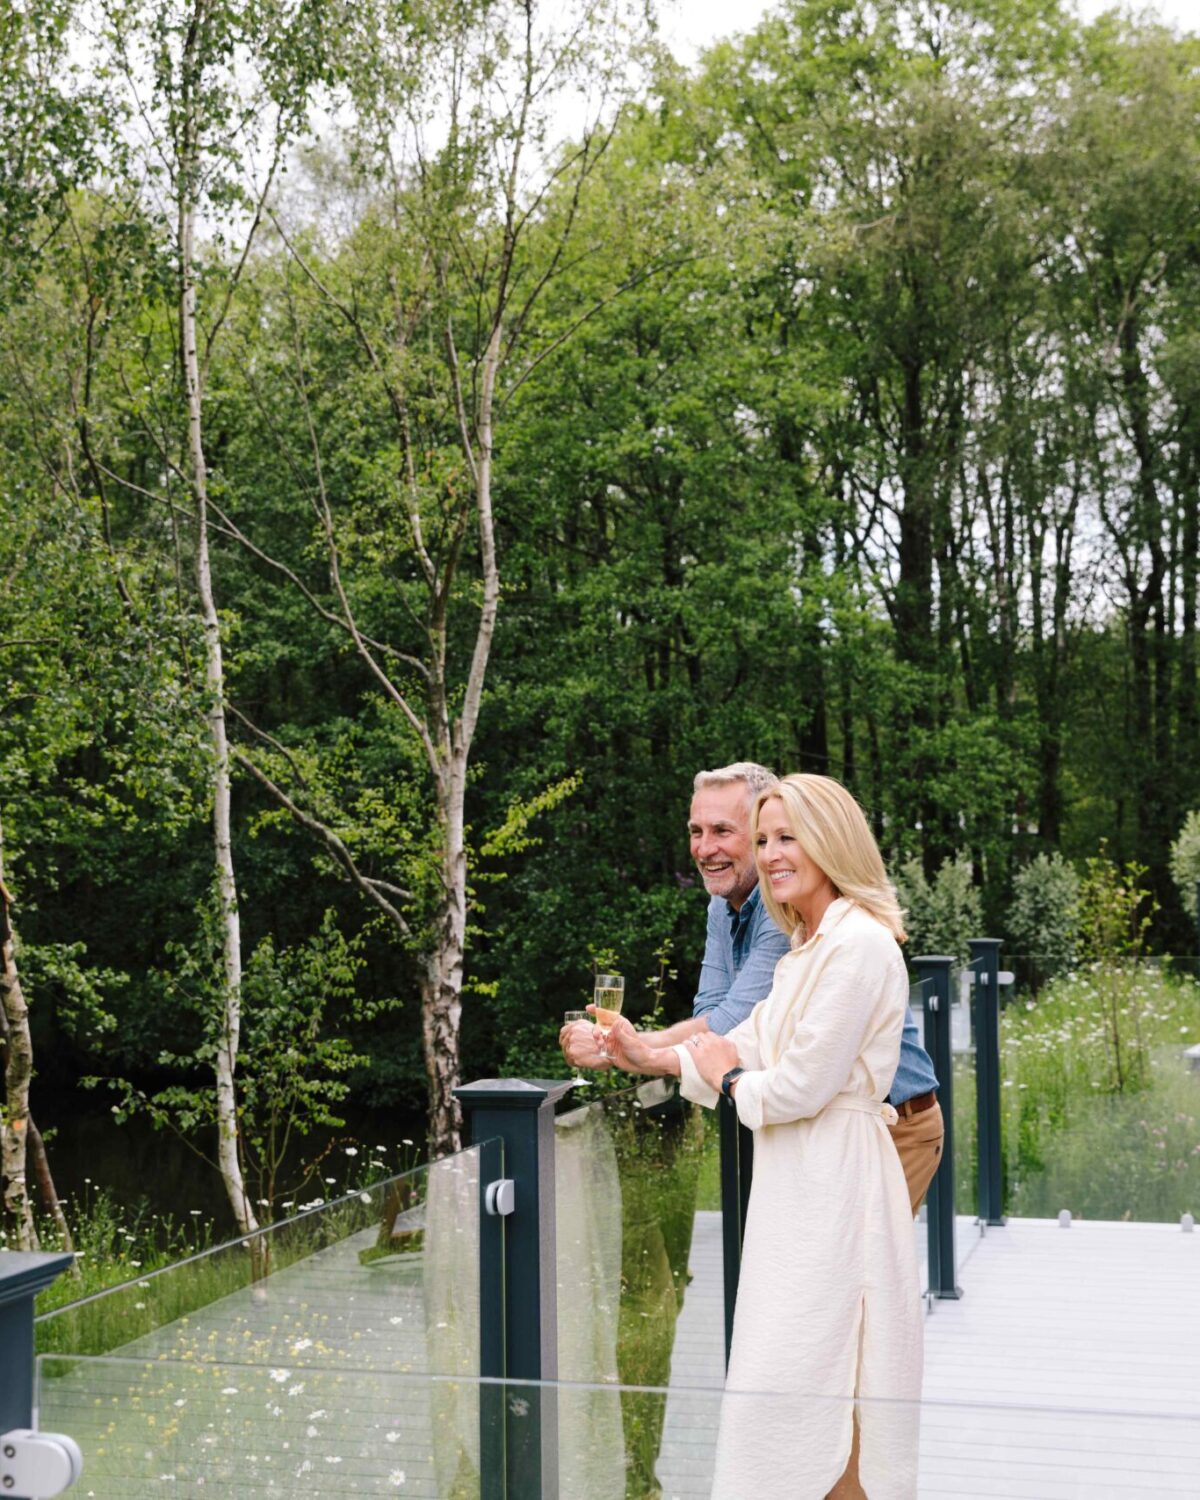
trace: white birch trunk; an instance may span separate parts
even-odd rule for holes
[[[197,526],[196,570],[205,641],[205,680],[209,704],[207,717],[213,760],[213,834],[223,954],[223,985],[221,1031],[215,1066],[218,1135],[218,1164],[230,1205],[241,1234],[249,1234],[259,1227],[245,1187],[241,1165],[237,1119],[236,1070],[240,1036],[241,970],[240,922],[230,828],[231,790],[230,761],[225,719],[223,659],[220,624],[213,593],[207,531],[207,475],[203,441],[203,397],[198,349],[194,265],[194,211],[189,200],[187,176],[181,173],[179,216],[179,245],[181,260],[181,341],[187,404],[188,452]]]
[[[430,1152],[435,1156],[460,1148],[461,1115],[452,1091],[460,1080],[460,1041],[467,904],[467,862],[465,842],[465,793],[470,753],[479,712],[499,603],[499,578],[496,558],[491,494],[494,392],[500,363],[501,325],[497,318],[484,359],[478,412],[475,486],[483,578],[483,601],[461,715],[451,730],[437,784],[439,811],[444,826],[443,894],[434,949],[426,965],[423,989],[423,1042],[430,1093]],[[444,682],[444,669],[436,678]]]

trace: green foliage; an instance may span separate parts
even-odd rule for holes
[[[1098,993],[1110,1052],[1111,1086],[1118,1092],[1145,1087],[1150,1059],[1142,1010],[1137,961],[1143,951],[1157,905],[1149,888],[1140,884],[1148,869],[1132,860],[1120,867],[1109,856],[1103,842],[1100,855],[1087,859],[1079,897],[1081,953],[1093,961],[1098,979]]]
[[[1200,808],[1189,812],[1170,851],[1170,866],[1171,874],[1179,891],[1180,902],[1190,917],[1195,921],[1200,915],[1197,909],[1197,890],[1200,883]]]
[[[908,937],[908,951],[914,954],[951,954],[961,963],[966,961],[968,939],[982,933],[982,901],[969,857],[959,856],[943,861],[932,881],[928,880],[919,861],[911,858],[901,865],[895,877],[897,892],[905,912],[905,926]]]
[[[1106,845],[1102,842],[1100,855],[1087,858],[1078,896],[1081,951],[1084,956],[1098,962],[1137,956],[1143,952],[1157,906],[1148,887],[1142,884],[1148,867],[1129,860],[1121,867],[1108,855]]]
[[[1107,1013],[1113,977],[1102,964],[1051,982],[1035,1000],[1018,995],[1001,1015],[1001,1100],[1007,1213],[1052,1218],[1064,1207],[1085,1218],[1173,1221],[1200,1203],[1200,1155],[1195,1077],[1187,1072],[1180,1050],[1200,1039],[1200,987],[1193,978],[1144,960],[1116,972],[1125,1029],[1138,1025],[1147,1060],[1141,1088],[1116,1090]],[[973,1139],[974,1100],[967,1091],[956,1103],[956,1123]]]
[[[1080,933],[1080,879],[1076,871],[1057,852],[1049,856],[1040,854],[1018,872],[1013,881],[1013,898],[1007,913],[1006,930],[1017,954],[1036,956],[1038,971],[1052,977],[1073,967],[1077,955]]]
[[[1087,876],[1082,956],[1192,947],[1200,726],[1194,631],[1200,397],[1196,39],[1129,16],[1084,26],[1055,4],[794,2],[687,74],[663,57],[574,192],[575,151],[536,123],[518,177],[547,186],[521,223],[491,453],[502,597],[463,811],[468,879],[463,1072],[552,1068],[560,1013],[586,1000],[592,954],[615,949],[627,974],[661,977],[629,994],[633,1018],[688,1013],[705,922],[682,822],[694,770],[739,758],[838,775],[866,806],[910,907],[911,949],[954,951],[1003,912],[1017,946],[1071,962],[1068,868],[1109,837],[1115,863],[1148,873]],[[152,1097],[167,1055],[186,1090],[215,1044],[180,985],[205,994],[208,800],[201,641],[188,595],[193,563],[177,338],[178,262],[165,197],[189,184],[206,203],[197,264],[207,435],[231,732],[242,755],[233,826],[252,999],[271,1089],[303,1095],[316,1074],[388,1104],[424,1093],[418,995],[446,890],[437,789],[421,739],[339,619],[341,595],[409,701],[458,712],[480,610],[480,550],[457,411],[446,382],[447,334],[466,363],[485,348],[504,221],[496,212],[518,96],[499,97],[522,8],[270,3],[205,7],[195,160],[178,167],[184,5],[111,4],[107,59],[72,41],[72,5],[51,0],[0,17],[0,511],[0,805],[40,1045],[68,1077],[102,1035],[107,1064]],[[347,934],[363,921],[343,860],[249,776],[249,760],[329,829],[367,877],[390,883],[409,931],[360,930],[353,1004],[338,990],[320,1023],[364,1063],[292,1066],[272,995],[311,995],[320,976],[309,946],[332,904]],[[297,139],[319,81],[340,85],[346,131],[286,160],[251,255],[240,253],[274,138]],[[441,65],[453,55],[477,109],[419,172],[392,171],[386,147],[442,109]],[[581,32],[559,38],[571,80],[615,79],[629,35],[588,5]],[[140,82],[166,156],[140,165],[118,88],[125,65]],[[1108,1059],[1144,1056],[1120,992]],[[1148,887],[1162,908],[1151,931],[1116,890]],[[446,573],[431,593],[417,538]],[[340,568],[332,577],[323,496]]]
[[[348,1075],[370,1059],[355,1050],[339,1028],[371,1024],[392,1010],[397,1002],[361,999],[356,982],[364,964],[361,936],[348,938],[339,930],[335,914],[327,910],[316,933],[302,946],[279,950],[269,936],[258,943],[245,968],[242,991],[242,1030],[239,1057],[238,1147],[244,1170],[254,1183],[257,1205],[270,1211],[285,1197],[293,1198],[319,1179],[323,1155],[304,1161],[296,1177],[280,1180],[295,1144],[320,1126],[338,1128],[344,1124],[336,1108],[349,1094]],[[187,1076],[200,1068],[210,1072],[217,1047],[225,1045],[220,1012],[212,997],[222,982],[219,926],[214,912],[203,929],[208,941],[197,949],[175,949],[173,970],[165,977],[165,999],[193,1014],[202,1039],[189,1053],[162,1052],[159,1064]],[[113,1111],[118,1124],[132,1112],[146,1112],[156,1125],[176,1133],[207,1159],[201,1140],[218,1125],[212,1087],[178,1083],[149,1094],[126,1079],[108,1079],[120,1099]]]

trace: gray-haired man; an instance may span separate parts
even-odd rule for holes
[[[749,825],[756,798],[776,781],[770,770],[753,762],[740,762],[696,775],[688,825],[690,851],[710,898],[704,958],[691,1018],[653,1035],[659,1052],[701,1031],[728,1033],[770,992],[777,961],[789,950],[789,940],[766,911],[760,894]],[[940,1161],[944,1128],[936,1095],[937,1081],[910,1009],[906,1017],[898,1066],[889,1098],[901,1117],[891,1131],[908,1183],[912,1209],[915,1214]],[[598,1048],[593,1029],[581,1022],[563,1029],[560,1038],[566,1058],[574,1067],[610,1067],[612,1060]],[[655,1071],[644,1064],[638,1072]]]

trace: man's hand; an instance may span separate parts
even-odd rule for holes
[[[560,1046],[567,1062],[573,1067],[594,1070],[603,1070],[613,1067],[613,1061],[601,1045],[598,1032],[594,1026],[586,1022],[578,1021],[563,1026],[559,1035]]]
[[[693,1037],[687,1043],[701,1077],[713,1088],[719,1091],[725,1074],[739,1063],[736,1045],[726,1037],[706,1031]]]

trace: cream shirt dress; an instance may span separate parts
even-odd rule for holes
[[[923,1318],[908,1192],[888,1127],[896,1113],[884,1102],[896,1070],[909,990],[901,949],[885,926],[844,897],[831,903],[817,931],[778,962],[771,992],[729,1036],[744,1069],[733,1096],[741,1122],[754,1131],[753,1173],[729,1366],[718,1439],[713,1500],[822,1500],[844,1471],[852,1442],[853,1396],[861,1397],[859,1479],[870,1500],[915,1500]],[[678,1046],[683,1094],[702,1105],[714,1106],[719,1095],[699,1076],[687,1044]]]

